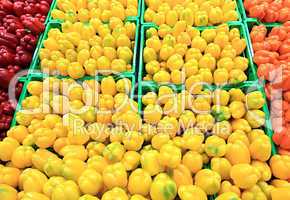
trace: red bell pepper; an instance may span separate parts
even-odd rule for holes
[[[273,27],[269,34],[267,35],[271,36],[275,36],[274,35],[279,37],[279,40],[282,41],[287,38],[287,31],[285,27],[284,26],[282,27]]]
[[[25,10],[23,9],[25,5],[25,3],[20,1],[15,1],[13,4],[13,9],[15,13],[17,16],[21,16],[21,15],[25,14]]]
[[[30,17],[31,18],[27,18],[23,21],[23,25],[27,28],[33,33],[38,35],[39,34],[44,31],[45,27],[43,23],[41,23],[41,21],[39,19]]]
[[[0,31],[0,45],[3,45],[13,49],[15,49],[18,44],[18,40],[16,36],[16,35],[2,31]]]
[[[266,10],[266,14],[263,19],[265,22],[274,22],[278,20],[279,16],[279,10],[275,10],[270,7]]]
[[[7,12],[8,13],[13,13],[13,3],[11,1],[7,0],[1,0],[1,5],[0,3],[1,9],[2,10],[3,10]]]
[[[4,66],[8,65],[12,63],[14,63],[15,55],[11,50],[8,50],[10,49],[4,46],[0,46],[0,64]]]
[[[279,14],[278,21],[281,22],[285,22],[290,20],[290,7],[285,7],[279,10]]]
[[[25,49],[29,51],[34,51],[32,50],[36,47],[37,41],[37,40],[36,36],[35,36],[31,34],[29,34],[25,35],[22,39],[21,37],[20,44],[21,46],[25,48]]]
[[[14,77],[15,73],[12,72],[7,69],[1,68],[0,69],[0,87],[4,89],[7,89],[9,85],[11,79]]]
[[[254,5],[256,6],[252,6],[249,10],[249,17],[255,18],[262,19],[265,17],[266,13],[266,9],[268,8],[262,5]]]
[[[290,150],[290,135],[287,130],[286,128],[282,128],[284,129],[280,132],[275,133],[273,136],[273,140],[275,143],[276,144],[281,147],[281,148],[286,150]]]
[[[265,41],[269,44],[271,48],[269,49],[272,51],[278,51],[278,50],[282,43],[279,39],[279,36],[275,35],[267,37]]]
[[[30,63],[32,58],[32,54],[24,49],[23,47],[19,46],[16,48],[15,63],[18,65],[23,67],[27,67]]]

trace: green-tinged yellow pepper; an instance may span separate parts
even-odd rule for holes
[[[41,171],[44,171],[44,166],[46,163],[48,159],[49,158],[53,157],[55,158],[59,158],[56,155],[49,151],[45,149],[38,149],[32,156],[32,161],[33,167],[34,167]]]
[[[227,152],[225,156],[230,162],[233,165],[239,164],[243,163],[250,164],[251,160],[250,152],[248,148],[243,142],[239,141],[235,141],[234,143],[229,143],[227,147]]]
[[[35,152],[33,148],[30,146],[20,146],[16,148],[12,155],[11,161],[13,165],[14,166],[18,168],[24,168],[31,167],[32,165],[32,156]]]
[[[264,162],[270,159],[271,155],[271,145],[270,138],[266,135],[261,135],[252,141],[249,148],[251,155],[252,159],[255,159]]]
[[[50,198],[51,198],[51,195],[54,188],[60,184],[64,183],[65,181],[66,180],[62,177],[58,176],[54,176],[50,178],[49,179],[44,185],[43,188],[43,193]]]
[[[181,164],[180,164],[175,168],[173,170],[173,175],[172,177],[174,181],[176,184],[177,188],[184,185],[191,185],[193,184],[193,180],[192,177],[191,172],[185,165]]]
[[[122,162],[122,163],[125,167],[127,171],[131,171],[137,168],[140,163],[140,159],[141,157],[139,153],[134,151],[127,151],[124,155],[124,156],[121,162]]]
[[[117,196],[119,199],[120,200],[128,200],[129,198],[125,190],[121,188],[117,187],[114,187],[114,188],[104,193],[101,199],[102,200],[115,200]]]
[[[175,145],[171,143],[166,143],[168,144],[163,145],[160,150],[159,158],[158,159],[161,165],[165,166],[163,167],[175,168],[181,163],[182,153],[181,154],[181,149],[176,146]]]
[[[123,145],[118,142],[113,142],[106,146],[103,152],[103,155],[106,160],[111,163],[115,163],[121,161],[125,152],[125,149]]]
[[[196,128],[190,128],[186,130],[185,130],[183,135],[182,137],[184,142],[183,143],[183,148],[198,152],[201,150],[202,145],[204,141],[204,134],[200,132],[200,130]]]
[[[59,158],[51,157],[49,158],[48,158],[45,164],[44,163],[43,169],[45,173],[48,177],[56,176],[60,176],[61,174],[62,169],[63,165],[63,160]]]
[[[77,181],[80,176],[85,169],[86,165],[85,164],[82,160],[76,159],[68,159],[64,161],[61,171],[61,175],[65,178],[69,180]]]
[[[272,175],[271,169],[270,168],[267,163],[259,161],[252,161],[251,165],[259,170],[261,175],[260,181],[269,181],[271,179]]]
[[[17,188],[20,174],[21,174],[21,171],[19,169],[12,167],[5,167],[1,168],[0,166],[0,184],[6,184],[12,187]]]
[[[232,167],[230,173],[231,178],[234,182],[235,185],[242,189],[249,189],[256,185],[256,184],[260,178],[261,175],[260,174],[259,170],[252,166],[248,164],[237,164]]]
[[[97,156],[94,156],[88,159],[87,163],[87,167],[95,170],[96,172],[101,173],[102,173],[104,169],[105,169],[108,164],[108,163],[105,158],[99,155],[95,155]]]
[[[275,155],[271,157],[270,164],[271,170],[273,174],[275,177],[283,180],[287,180],[290,179],[290,157],[286,155]]]
[[[19,146],[19,144],[17,140],[13,138],[9,137],[5,138],[4,137],[3,141],[0,142],[0,160],[5,162],[6,161],[10,161],[12,158],[13,153]]]
[[[111,165],[108,165],[104,170],[102,174],[103,176],[104,183],[107,188],[111,189],[115,187],[119,187],[124,188],[127,186],[128,179],[127,181],[127,173],[125,167],[122,163],[119,162]]]
[[[82,160],[83,161],[87,160],[88,155],[87,151],[83,145],[67,145],[60,150],[59,154],[65,158],[63,158],[64,160],[69,159],[73,159],[73,158]]]
[[[101,174],[92,169],[86,169],[81,175],[78,179],[78,183],[80,190],[83,194],[97,195],[97,194],[101,189],[103,185],[103,180]]]
[[[212,158],[211,163],[211,169],[216,172],[219,173],[222,179],[222,180],[226,180],[230,179],[230,171],[232,166],[230,162],[227,159],[223,158]]]
[[[164,171],[164,168],[159,162],[160,153],[158,151],[154,150],[150,150],[142,152],[141,157],[141,164],[142,168],[148,172],[152,176],[156,175],[161,172]]]
[[[221,138],[217,136],[214,135],[207,138],[205,144],[205,152],[206,152],[208,156],[215,157],[221,157],[225,155],[227,150],[227,147],[225,141]]]
[[[151,186],[150,191],[150,196],[152,200],[172,200],[176,197],[177,193],[177,188],[175,183],[169,176],[164,173],[159,173],[154,179]]]
[[[230,119],[231,115],[231,113],[229,107],[223,106],[215,105],[212,107],[212,111],[211,113],[215,119],[215,120],[219,122],[222,121]]]
[[[214,95],[213,98],[213,102],[215,105],[226,106],[228,104],[230,97],[230,95],[228,91],[219,89],[216,89],[213,94]]]
[[[144,141],[144,137],[143,136],[140,132],[134,131],[127,131],[124,136],[122,141],[126,150],[131,151],[136,151],[140,150]]]
[[[73,181],[69,180],[59,184],[54,188],[53,189],[51,196],[51,200],[79,200],[80,194],[79,188],[78,188],[77,184]]]
[[[44,184],[47,182],[47,178],[43,173],[38,170],[30,168],[26,169],[25,169],[20,176],[19,181],[19,185],[20,189],[26,192],[42,192]]]
[[[180,186],[178,189],[178,195],[181,200],[191,200],[193,196],[196,200],[207,200],[207,196],[206,194],[200,187],[192,185],[188,185],[184,186]]]
[[[248,122],[247,120],[243,119],[236,119],[232,121],[231,122],[231,123],[233,131],[240,130],[245,132],[248,133],[251,131],[251,127]]]
[[[151,185],[152,183],[152,179],[149,173],[143,169],[139,168],[135,170],[134,170],[129,177],[128,188],[130,194],[137,194],[141,195],[146,196],[149,194]]]
[[[78,199],[81,200],[99,200],[99,198],[92,195],[86,194],[82,196]]]
[[[202,155],[194,151],[189,151],[185,153],[182,159],[182,164],[186,166],[192,173],[196,173],[202,169],[203,163],[203,159]]]
[[[214,135],[218,136],[226,140],[231,134],[232,132],[232,128],[230,122],[226,121],[223,121],[219,122],[215,123],[215,124],[212,131]]]
[[[198,114],[196,118],[196,126],[203,132],[205,132],[212,129],[214,125],[214,117],[210,114]]]
[[[241,193],[240,189],[236,186],[234,184],[233,186],[231,182],[227,181],[223,181],[221,185],[221,190],[220,188],[219,194],[222,194],[228,192],[232,192],[236,193],[240,198]]]
[[[212,195],[216,193],[220,190],[221,178],[221,176],[216,172],[209,169],[204,169],[198,172],[197,173],[195,177],[195,185],[203,189],[204,192],[208,195]]]
[[[4,184],[0,184],[0,196],[1,200],[16,200],[17,198],[17,191],[12,187],[8,185]]]
[[[259,110],[249,110],[246,114],[245,118],[249,123],[252,128],[258,128],[265,124],[265,113],[263,111]]]
[[[234,69],[230,71],[229,76],[229,83],[231,84],[235,84],[243,82],[247,80],[247,76],[242,70],[238,69]]]
[[[243,117],[244,116],[246,112],[244,103],[240,101],[232,101],[229,106],[230,111],[231,115],[234,119],[239,119]]]
[[[254,186],[244,191],[241,196],[243,200],[253,200],[257,199],[262,200],[267,200],[267,197],[266,196],[258,185],[254,185]]]
[[[263,108],[261,107],[265,104],[265,100],[262,93],[259,91],[254,91],[256,92],[251,92],[246,95],[246,105],[248,109],[258,109]]]

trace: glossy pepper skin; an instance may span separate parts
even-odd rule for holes
[[[65,181],[65,182],[58,185],[53,189],[51,197],[51,200],[79,200],[80,194],[79,188],[78,188],[77,184],[73,181]]]
[[[252,187],[257,183],[260,178],[260,173],[257,169],[252,166],[248,164],[236,164],[238,165],[234,165],[231,170],[230,175],[234,182],[236,186],[237,186],[242,189],[248,189]]]
[[[19,183],[20,188],[24,191],[27,192],[42,192],[43,187],[44,185],[47,181],[47,177],[41,172],[35,169],[27,168],[29,169],[25,169],[20,176]]]
[[[0,184],[6,184],[14,188],[17,188],[18,184],[19,177],[21,173],[22,172],[18,169],[13,167],[2,167],[4,168],[0,168]]]
[[[158,151],[154,150],[147,150],[149,151],[144,151],[141,155],[141,164],[142,168],[148,172],[152,176],[156,175],[161,172],[164,171],[164,166],[159,163],[159,159],[160,153]]]
[[[118,162],[118,163],[113,164],[106,167],[103,172],[103,177],[104,183],[107,188],[111,189],[115,187],[119,187],[124,188],[126,187],[128,182],[126,169],[122,163]]]
[[[192,185],[189,185],[185,186],[180,186],[178,189],[178,196],[179,196],[181,200],[191,200],[193,196],[198,200],[207,200],[207,196],[206,194],[200,187]]]
[[[5,138],[4,140],[0,142],[0,160],[5,161],[10,161],[12,157],[13,153],[17,148],[18,146],[19,148],[19,144],[17,140],[13,138]]]
[[[128,189],[131,195],[132,194],[138,194],[143,196],[147,196],[149,193],[152,182],[152,179],[149,173],[143,169],[139,168],[139,169],[134,170],[129,177],[128,185]],[[137,186],[138,184],[138,188]]]
[[[273,175],[278,178],[284,180],[288,180],[290,177],[290,173],[289,169],[290,165],[290,158],[289,156],[285,156],[275,155],[271,158],[270,163],[270,165]]]
[[[34,153],[35,152],[33,148],[29,146],[18,146],[13,153],[11,160],[13,165],[14,166],[21,169],[26,168],[32,166],[32,156]]]
[[[203,169],[196,174],[195,179],[195,185],[203,189],[207,195],[211,195],[216,193],[219,191],[221,182],[221,177],[217,172],[207,169]]]
[[[103,200],[113,200],[117,197],[121,200],[128,200],[129,198],[125,191],[124,190],[124,189],[117,187],[112,188],[114,189],[109,190],[103,194],[102,198],[100,199]]]
[[[21,199],[22,200],[41,200],[39,199],[44,200],[49,200],[49,198],[43,194],[38,192],[26,192]]]
[[[1,192],[0,195],[1,200],[16,200],[17,198],[17,191],[12,187],[8,185],[4,184],[0,184],[0,188]]]
[[[193,181],[190,170],[184,165],[183,164],[179,164],[174,170],[173,168],[173,177],[172,177],[176,184],[178,188],[183,185],[192,185],[193,183]]]
[[[101,175],[99,173],[92,169],[86,169],[81,175],[78,180],[78,184],[80,188],[80,191],[84,194],[96,195],[99,192],[103,185],[103,179]]]
[[[169,176],[164,173],[159,173],[154,179],[150,189],[150,196],[152,200],[172,200],[176,197],[177,193],[177,188],[175,183]]]
[[[176,168],[181,161],[182,153],[181,155],[181,150],[173,144],[169,143],[163,145],[160,150],[159,160],[160,164],[166,167],[172,168]]]

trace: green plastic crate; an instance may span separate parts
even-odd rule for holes
[[[244,23],[238,22],[229,22],[228,24],[230,28],[238,28],[240,31],[241,37],[246,39],[247,45],[246,49],[245,50],[242,55],[242,56],[247,58],[249,62],[249,64],[248,68],[246,72],[249,81],[255,81],[259,78],[257,78],[256,69],[253,64],[252,56],[251,56],[249,40],[247,39],[248,35],[246,29],[243,24]],[[143,51],[145,47],[146,37],[146,30],[152,27],[156,29],[160,29],[157,25],[151,24],[143,24],[141,28],[140,48],[139,61],[139,65],[138,82],[141,82],[146,73],[145,70],[145,64],[143,61]],[[213,29],[217,27],[213,26],[209,26],[207,27],[192,27],[201,31],[207,29]],[[147,81],[142,81],[145,82]]]
[[[144,19],[145,12],[147,8],[147,6],[145,2],[145,0],[140,0],[142,1],[142,5],[140,19],[141,17],[140,21],[142,25],[147,24],[155,24],[151,22],[145,22]],[[238,20],[236,20],[241,22],[242,20],[242,16],[239,10],[238,6],[238,2],[236,0],[236,9],[238,16]]]
[[[278,26],[276,25],[280,25],[283,23],[278,22],[270,23],[264,22],[260,22],[257,18],[253,18],[247,17],[247,11],[245,9],[243,2],[243,0],[236,0],[238,1],[238,5],[243,21],[250,20],[250,21],[254,20],[255,21],[259,21],[259,23],[262,23],[268,25],[273,25]]]
[[[50,77],[54,77],[45,74],[37,73],[39,74],[34,74],[30,75],[27,79],[24,79],[25,82],[24,83],[22,92],[19,98],[18,103],[16,107],[12,122],[11,123],[11,127],[17,125],[16,118],[16,113],[22,109],[22,101],[28,96],[30,96],[27,89],[28,84],[32,81],[41,81],[45,78]],[[123,78],[127,78],[131,80],[131,85],[130,98],[133,99],[134,97],[134,88],[136,81],[135,76],[133,75],[113,75],[114,80],[116,80],[116,81]],[[90,80],[94,79],[100,81],[107,76],[98,76],[94,77],[88,76],[86,76],[82,78],[75,80],[78,82],[82,82],[86,80]],[[71,77],[57,76],[53,76],[60,79],[66,79]]]
[[[49,22],[46,27],[46,29],[41,38],[41,41],[39,41],[36,49],[33,56],[33,60],[30,66],[29,73],[29,74],[33,74],[38,73],[41,71],[40,66],[39,52],[41,48],[43,48],[44,44],[43,46],[44,41],[48,38],[48,31],[49,33],[50,29],[55,28],[61,29],[61,23],[59,22]],[[132,69],[133,70],[120,73],[122,75],[128,75],[135,74],[137,66],[137,61],[139,34],[139,20],[137,19],[128,19],[128,22],[131,22],[136,24],[135,39],[134,47],[133,52]]]
[[[48,22],[52,22],[55,21],[53,22],[59,21],[57,22],[62,22],[62,20],[54,19],[52,18],[51,14],[52,10],[55,10],[53,9],[58,8],[57,5],[57,1],[59,0],[54,0],[54,4],[51,5],[51,7],[48,18],[48,20],[47,18]],[[138,5],[137,10],[138,8],[137,16],[128,16],[125,20],[125,21],[127,20],[131,20],[134,19],[132,20],[136,19],[134,20],[140,19],[141,13],[141,4],[142,6],[141,0],[138,0]]]

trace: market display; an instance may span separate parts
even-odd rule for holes
[[[288,130],[290,119],[289,55],[290,9],[286,0],[280,1],[188,0],[184,1],[158,0],[62,0],[47,1],[21,0],[14,1],[0,0],[0,196],[0,200],[201,200],[290,200],[290,136]],[[25,68],[30,70],[26,76],[19,78],[13,92],[19,100],[15,113],[7,90],[11,91],[10,82],[18,72]]]

